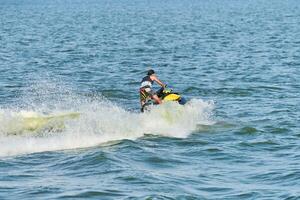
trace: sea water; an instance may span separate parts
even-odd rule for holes
[[[299,126],[300,110],[300,6],[298,1],[228,0],[221,1],[183,0],[150,1],[142,0],[125,1],[95,0],[82,1],[2,0],[0,4],[0,199],[249,199],[300,199],[300,130]],[[139,82],[151,67],[162,81],[189,100],[183,107],[172,102],[153,109],[150,113],[139,113]],[[77,112],[78,118],[59,118],[33,130],[25,128],[27,123]]]

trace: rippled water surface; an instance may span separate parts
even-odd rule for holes
[[[300,199],[300,130],[299,126],[300,112],[300,3],[296,0],[253,0],[230,0],[218,1],[174,0],[157,1],[136,0],[130,1],[92,0],[84,1],[0,0],[0,199],[223,199]],[[188,105],[165,104],[145,114],[139,113],[139,82],[149,68],[154,68],[160,79],[189,100]]]

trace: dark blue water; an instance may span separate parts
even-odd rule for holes
[[[300,3],[296,0],[253,0],[198,1],[194,0],[172,1],[120,0],[82,1],[0,0],[0,199],[223,199],[300,199],[300,129],[299,125],[300,111]],[[190,100],[188,105],[182,107],[175,104],[166,104],[154,109],[151,113],[140,114],[138,87],[141,79],[149,68],[154,69],[161,80]],[[79,112],[79,119],[57,117]]]

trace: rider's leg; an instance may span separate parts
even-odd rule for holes
[[[143,107],[145,103],[145,101],[140,101],[141,107]]]
[[[152,94],[152,99],[153,99],[157,102],[155,103],[161,104],[162,102],[160,98],[155,94],[153,96]]]
[[[143,107],[146,102],[146,97],[147,95],[144,90],[140,90],[140,99],[141,109]]]

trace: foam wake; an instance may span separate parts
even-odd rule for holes
[[[172,137],[186,137],[197,129],[198,124],[210,125],[215,122],[211,119],[214,107],[214,103],[210,101],[204,101],[200,99],[193,99],[183,106],[173,102],[164,104],[153,108],[151,112],[143,113],[128,111],[102,98],[96,98],[90,99],[86,97],[74,98],[74,95],[69,94],[67,98],[60,98],[54,102],[42,100],[43,104],[32,103],[28,108],[23,110],[19,107],[0,109],[0,156],[6,156],[37,152],[50,151],[69,149],[89,147],[108,142],[126,139],[134,139],[142,137],[146,134],[151,134]],[[56,99],[50,95],[52,99]]]

